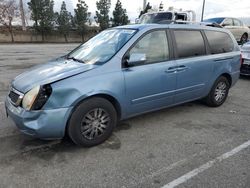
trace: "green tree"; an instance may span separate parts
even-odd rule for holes
[[[99,11],[96,11],[96,19],[97,23],[99,23],[102,30],[103,30],[109,27],[109,12],[111,4],[111,1],[109,0],[100,0],[96,2],[97,10]]]
[[[53,9],[54,7],[54,1],[52,0],[31,0],[28,4],[29,8],[31,11],[31,19],[35,21],[34,25],[35,29],[42,34],[42,40],[44,41],[45,34],[51,31],[54,25],[55,21],[55,14]]]
[[[60,33],[64,35],[65,41],[68,42],[67,37],[67,36],[69,33],[71,26],[71,14],[67,11],[66,4],[63,0],[61,7],[60,13],[59,13],[57,18],[57,22],[59,26],[58,28]]]
[[[142,15],[148,12],[148,10],[152,9],[152,7],[149,2],[148,2],[144,10],[141,11],[139,17],[140,19],[141,15]]]
[[[81,34],[82,40],[84,43],[84,34],[85,34],[87,30],[86,21],[87,23],[88,11],[88,7],[86,3],[85,2],[85,1],[78,0],[77,7],[75,10],[74,24],[75,24],[79,33]]]
[[[115,10],[113,12],[113,18],[112,20],[113,24],[111,25],[115,26],[126,25],[129,23],[127,12],[125,8],[124,10],[122,7],[122,2],[121,4],[120,0],[117,0],[116,7],[115,5]]]

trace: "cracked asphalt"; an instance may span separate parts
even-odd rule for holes
[[[0,45],[0,187],[105,187],[109,188],[130,187],[161,187],[177,179],[208,162],[228,152],[250,140],[250,78],[242,77],[231,90],[228,99],[224,105],[218,108],[211,108],[204,105],[200,102],[194,102],[139,116],[119,123],[114,133],[110,139],[101,145],[91,148],[81,148],[75,145],[68,139],[52,141],[44,141],[26,136],[20,133],[11,120],[6,118],[3,101],[8,92],[9,84],[12,78],[34,65],[44,63],[50,59],[58,57],[75,48],[79,44],[17,44],[13,45]],[[175,185],[176,187],[233,188],[250,188],[250,147],[246,147],[225,160],[217,161],[207,169],[190,178],[185,179],[183,183]]]

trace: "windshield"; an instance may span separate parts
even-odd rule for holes
[[[171,12],[165,12],[161,13],[154,13],[142,15],[139,22],[140,24],[153,23],[157,23],[167,20],[172,20],[172,16],[173,17]]]
[[[72,59],[76,61],[88,64],[101,64],[106,62],[111,58],[120,50],[122,46],[126,44],[131,37],[136,33],[136,30],[130,29],[110,29],[102,32],[97,35],[71,52],[67,57],[68,59]]]
[[[210,18],[212,19],[207,19],[202,22],[207,22],[214,23],[221,24],[225,18]]]

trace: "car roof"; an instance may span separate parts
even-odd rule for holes
[[[157,11],[151,11],[153,12],[149,12],[142,14],[145,15],[152,14],[156,14],[169,13],[174,13],[178,11],[159,11],[161,12]],[[181,10],[180,12],[182,12]]]
[[[227,18],[232,19],[241,20],[239,18],[231,17],[213,17],[209,18],[203,20],[216,19],[226,19]]]
[[[130,29],[143,30],[160,29],[165,29],[169,28],[176,29],[192,29],[199,30],[197,29],[210,30],[215,30],[219,31],[228,32],[228,31],[222,28],[220,28],[208,26],[197,24],[199,23],[195,24],[191,23],[192,24],[135,24],[120,26],[114,28],[123,29]]]

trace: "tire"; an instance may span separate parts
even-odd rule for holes
[[[206,98],[205,99],[206,104],[211,107],[218,107],[222,105],[226,100],[229,92],[230,86],[229,82],[227,78],[223,76],[220,76],[215,82],[210,92]]]
[[[102,143],[110,137],[117,122],[117,113],[113,105],[107,100],[103,98],[95,97],[84,101],[78,106],[76,108],[72,114],[68,123],[67,131],[69,136],[75,144],[85,147],[89,147],[97,145]]]
[[[243,44],[248,41],[248,35],[245,33],[244,33],[241,38],[240,41],[241,44]]]

